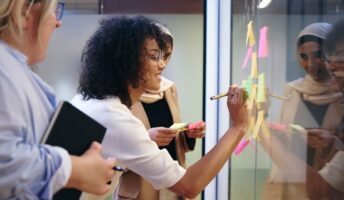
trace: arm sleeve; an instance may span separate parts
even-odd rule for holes
[[[104,114],[104,120],[108,120],[105,125],[108,129],[108,130],[103,141],[103,148],[105,156],[112,156],[116,158],[119,163],[124,165],[131,170],[142,176],[152,184],[155,189],[167,188],[172,186],[181,179],[185,173],[185,169],[179,165],[177,161],[174,161],[166,150],[160,150],[156,144],[156,143],[151,140],[143,124],[136,118],[130,114],[117,112],[109,115]]]
[[[71,171],[71,161],[67,152],[63,149],[46,145],[37,144],[40,139],[35,131],[37,127],[32,124],[37,119],[33,119],[33,111],[28,109],[29,102],[15,82],[21,80],[12,80],[6,76],[4,72],[0,70],[0,160],[0,199],[52,199],[52,194],[64,186],[69,178]]]
[[[319,172],[320,175],[325,179],[327,183],[337,190],[343,192],[344,192],[344,167],[343,169],[344,161],[344,153],[343,151],[339,151],[331,160],[331,161],[326,164]]]

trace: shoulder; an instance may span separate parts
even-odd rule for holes
[[[299,95],[300,93],[299,91],[294,88],[296,88],[303,84],[304,79],[302,78],[295,80],[290,82],[285,85],[284,89],[284,93],[285,97],[289,98],[295,96],[295,95]]]
[[[171,88],[170,86],[166,91],[165,89],[165,93],[164,91],[165,95],[170,95],[177,96],[178,95],[177,88],[175,84],[173,84],[172,86],[171,84]]]

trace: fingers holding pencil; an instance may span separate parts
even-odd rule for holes
[[[232,85],[228,90],[227,106],[230,113],[232,124],[232,125],[237,126],[241,126],[239,127],[244,128],[247,126],[248,122],[248,113],[246,103],[246,101],[248,97],[247,93],[244,88],[241,88],[235,85]]]

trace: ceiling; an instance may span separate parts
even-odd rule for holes
[[[88,13],[190,13],[203,13],[203,4],[205,0],[65,0],[67,12]],[[234,14],[249,14],[254,15],[258,13],[263,14],[289,14],[320,15],[336,14],[337,15],[344,15],[344,0],[272,0],[269,6],[263,9],[257,9],[257,4],[262,0],[232,0],[232,10]],[[103,9],[101,9],[100,5],[103,5]]]
[[[259,12],[261,14],[278,14],[287,15],[285,14],[294,15],[328,15],[333,14],[340,15],[344,15],[344,0],[272,0],[270,4],[266,8],[262,9],[257,9],[257,2],[261,2],[254,0],[233,0],[232,9],[234,14],[238,14],[249,13],[254,15]]]

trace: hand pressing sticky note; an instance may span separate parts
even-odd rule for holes
[[[302,134],[307,134],[308,131],[304,128],[299,125],[295,124],[289,124],[290,127],[298,132]]]

